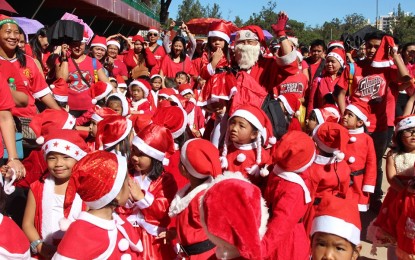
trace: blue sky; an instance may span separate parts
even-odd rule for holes
[[[355,13],[362,15],[372,23],[375,23],[376,13],[376,2],[378,1],[378,12],[379,16],[383,16],[397,9],[399,2],[403,11],[408,12],[415,13],[415,0],[346,0],[341,1],[335,0],[274,0],[277,3],[276,12],[282,10],[286,11],[290,18],[304,23],[308,26],[322,25],[326,21],[330,21],[334,18],[342,19],[347,15]],[[204,7],[209,3],[211,7],[215,3],[219,3],[223,19],[233,20],[238,14],[245,23],[253,13],[259,13],[264,5],[266,7],[269,0],[224,0],[220,1],[214,0],[199,0]],[[169,8],[170,16],[175,19],[178,11],[178,7],[182,2],[182,0],[173,0]]]

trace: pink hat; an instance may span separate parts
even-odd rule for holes
[[[219,150],[210,142],[206,140],[198,138],[194,138],[187,141],[183,144],[180,155],[180,159],[187,171],[193,176],[199,179],[203,179],[210,176],[215,177],[222,173],[221,165],[219,158]]]
[[[55,129],[48,134],[45,138],[45,142],[42,147],[45,156],[50,152],[56,152],[67,155],[73,158],[78,161],[86,155],[89,149],[83,138],[79,134],[76,130],[59,129]]]
[[[151,89],[151,87],[149,83],[145,80],[141,79],[136,79],[132,81],[131,82],[129,85],[129,89],[132,94],[132,86],[138,86],[144,93],[144,98],[147,98]]]
[[[169,164],[169,157],[175,153],[173,137],[171,133],[168,129],[163,126],[160,126],[156,124],[150,124],[139,132],[133,139],[132,144],[145,154],[161,162],[166,166]]]
[[[345,239],[352,243],[354,245],[360,245],[361,222],[357,204],[353,201],[347,199],[343,199],[335,196],[326,196],[321,201],[317,208],[315,216],[312,225],[311,232],[311,236],[317,232],[321,232],[336,235]]]
[[[152,118],[152,122],[159,125],[163,126],[170,130],[174,139],[179,137],[185,132],[187,124],[187,115],[185,111],[181,108],[177,106],[172,106],[168,107],[162,107],[158,108]]]
[[[129,104],[125,96],[119,93],[111,93],[107,98],[107,102],[110,97],[114,97],[118,98],[121,102],[122,104],[122,110],[123,108],[122,116],[126,116],[129,115]]]
[[[395,44],[393,37],[386,35],[382,38],[380,46],[377,50],[374,56],[372,61],[371,66],[377,68],[389,67],[393,65],[394,65],[393,59],[389,56],[390,48],[392,48],[397,51],[399,49],[398,48]]]
[[[35,115],[29,125],[29,126],[33,131],[37,137],[36,143],[43,144],[45,139],[44,136],[48,135],[49,132],[58,129],[73,129],[76,123],[76,119],[70,114],[64,110],[47,109],[42,112]]]
[[[334,48],[334,49],[330,51],[327,55],[327,57],[333,57],[338,60],[338,62],[342,65],[340,66],[344,68],[344,67],[346,63],[346,54],[344,49],[340,48]]]
[[[300,112],[299,110],[301,105],[301,103],[297,96],[295,94],[291,93],[285,93],[278,96],[277,99],[281,101],[283,104],[288,113],[292,116],[299,116]]]
[[[53,95],[55,100],[61,102],[67,102],[68,100],[68,89],[69,89],[68,85],[64,79],[62,78],[60,78],[56,80],[50,85],[51,90],[52,88]]]
[[[321,124],[325,122],[333,122],[338,123],[340,119],[341,116],[340,115],[339,109],[334,105],[326,104],[328,105],[326,105],[319,109],[315,109],[311,110],[314,111],[316,115],[318,123],[319,124]]]
[[[96,104],[99,101],[103,99],[109,94],[111,93],[112,89],[113,89],[111,84],[106,82],[100,81],[99,81],[94,84],[93,84],[89,90],[92,98],[92,104]]]
[[[265,233],[267,221],[269,216],[264,199],[262,198],[260,189],[248,181],[238,172],[234,173],[226,172],[222,175],[219,175],[214,181],[213,185],[208,189],[202,198],[200,208],[201,222],[208,237],[218,248],[226,248],[227,244],[231,244],[237,248],[241,257],[245,259],[262,259],[261,250],[261,241]]]
[[[112,147],[120,142],[126,138],[131,132],[132,128],[132,121],[123,116],[118,115],[111,115],[107,116],[97,123],[97,131],[95,139],[95,146],[96,150],[103,150]]]
[[[367,103],[362,101],[357,101],[359,102],[354,102],[350,104],[345,109],[350,111],[354,114],[360,119],[362,120],[367,127],[370,126],[370,122],[368,120],[370,112],[370,108],[368,104]]]
[[[273,161],[278,167],[284,171],[299,173],[304,171],[313,163],[316,153],[316,151],[314,143],[308,135],[300,131],[294,130],[286,133],[282,137],[277,143],[273,149],[274,151],[272,155]]]
[[[212,22],[209,27],[208,37],[218,37],[224,40],[229,43],[230,42],[231,28],[232,23],[228,21],[215,21],[217,22]]]
[[[338,160],[343,160],[345,156],[344,152],[349,141],[350,136],[348,130],[339,124],[331,122],[326,122],[319,125],[313,130],[313,139],[316,143],[319,148],[325,152],[332,153],[336,156]]]
[[[105,49],[106,51],[107,49],[107,45],[106,38],[102,36],[96,35],[94,36],[96,37],[94,37],[90,46],[92,47],[90,48],[97,46],[97,47],[101,47]]]

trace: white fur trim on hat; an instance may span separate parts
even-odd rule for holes
[[[167,158],[165,158],[165,153],[162,152],[150,146],[141,139],[140,137],[136,136],[134,136],[132,144],[135,146],[142,152],[147,155],[159,161],[164,162],[162,161]]]
[[[73,158],[78,161],[84,157],[87,153],[80,148],[76,145],[66,140],[60,139],[52,139],[47,142],[43,144],[42,149],[44,152],[45,157],[50,152],[56,152],[64,154],[69,156]]]
[[[345,63],[344,59],[337,53],[332,51],[332,53],[331,51],[328,55],[327,53],[327,57],[333,57],[338,60],[341,65],[341,67],[344,67],[344,63]]]
[[[107,46],[102,43],[93,43],[89,46],[92,48],[93,47],[101,47],[105,49],[106,50],[107,50]]]
[[[159,31],[155,29],[150,29],[149,28],[148,33],[152,32],[155,33],[159,33]]]
[[[96,102],[100,100],[104,98],[109,94],[110,94],[113,88],[111,84],[107,82],[106,83],[106,87],[105,91],[101,94],[94,97],[92,103],[93,101],[93,104],[97,104],[96,103]],[[94,99],[96,101],[95,103],[94,103]]]
[[[208,175],[204,175],[197,172],[191,164],[189,160],[187,158],[187,153],[186,155],[188,145],[194,140],[198,140],[197,139],[193,139],[193,140],[186,142],[183,146],[180,153],[180,160],[186,169],[192,176],[197,178],[200,179],[204,179],[208,177],[210,176]]]
[[[320,109],[315,109],[311,110],[314,111],[317,119],[318,124],[321,124],[325,122],[321,112]]]
[[[192,90],[193,89],[186,89],[182,91],[181,90],[180,95],[183,96],[190,93],[191,94],[193,95],[194,94]]]
[[[293,110],[285,97],[286,96],[280,95],[276,98],[282,101],[280,102],[284,103],[283,104],[285,108],[290,115],[293,115],[295,113],[294,110]]]
[[[137,80],[133,80],[129,85],[130,92],[132,92],[132,87],[133,85],[137,85],[140,89],[141,88],[144,93],[144,98],[147,98],[149,94],[149,89],[141,82]]]
[[[120,155],[116,155],[118,167],[116,176],[112,187],[110,191],[106,194],[97,200],[93,201],[85,202],[87,206],[91,209],[99,209],[109,204],[118,194],[120,192],[125,180],[126,175],[127,171],[127,159],[124,157]]]
[[[253,40],[259,40],[259,39],[256,33],[255,33],[250,30],[238,30],[235,37],[236,41]]]
[[[97,122],[99,122],[103,120],[103,118],[97,114],[95,112],[93,115],[92,113],[91,119]]]
[[[123,108],[122,115],[123,116],[127,116],[129,113],[129,106],[128,102],[126,98],[123,94],[117,93],[113,93],[111,94],[107,97],[107,101],[110,97],[114,96],[118,97],[120,100],[122,104],[122,110]]]
[[[233,113],[229,119],[229,120],[234,117],[236,116],[244,118],[257,128],[260,132],[265,141],[267,140],[267,135],[266,130],[256,116],[247,110],[242,109],[238,109]]]
[[[349,104],[346,108],[348,110],[352,112],[353,113],[366,124],[366,123],[368,119],[364,113],[362,113],[360,109],[354,105],[353,104]]]
[[[360,232],[359,228],[352,224],[347,222],[342,219],[334,217],[327,215],[322,215],[324,216],[319,216],[314,219],[311,234],[312,235],[317,232],[322,232],[336,235],[346,239],[355,245],[360,245]]]
[[[230,38],[227,34],[220,31],[209,31],[208,36],[209,37],[217,37],[221,38],[227,42],[228,43],[230,42]]]
[[[125,132],[124,132],[120,138],[110,143],[104,144],[103,148],[105,149],[109,148],[113,146],[119,142],[127,137],[127,135],[131,133],[132,125],[132,121],[128,119],[126,119],[127,121],[127,128]]]
[[[114,45],[119,48],[118,49],[122,48],[121,47],[119,42],[114,40],[111,40],[107,42],[107,46],[112,45]]]

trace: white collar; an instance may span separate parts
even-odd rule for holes
[[[336,159],[336,157],[327,157],[320,155],[316,155],[316,157],[314,161],[314,163],[321,165],[334,164],[332,163],[336,162],[337,157]],[[337,162],[341,161],[342,160],[337,160]]]
[[[233,145],[234,145],[236,149],[241,150],[252,150],[257,148],[257,142],[254,142],[246,144],[238,144],[234,142],[233,141]]]
[[[106,230],[112,230],[116,229],[116,223],[114,219],[110,220],[108,220],[98,217],[87,212],[84,211],[80,213],[78,219],[76,220],[82,220],[90,223],[96,226]]]
[[[360,134],[364,133],[364,127],[360,127],[355,129],[350,129],[348,130],[350,134]]]
[[[311,198],[310,193],[304,181],[300,175],[296,173],[293,172],[283,171],[280,167],[276,166],[273,170],[274,173],[283,179],[293,183],[295,183],[301,186],[304,192],[304,196],[305,202],[306,204],[310,202],[311,202]]]

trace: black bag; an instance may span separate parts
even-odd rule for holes
[[[276,137],[278,141],[287,131],[287,127],[288,127],[286,119],[283,111],[278,101],[274,99],[272,94],[268,94],[265,99],[262,105],[262,109],[266,114],[270,120],[273,128],[273,133],[275,137]]]

